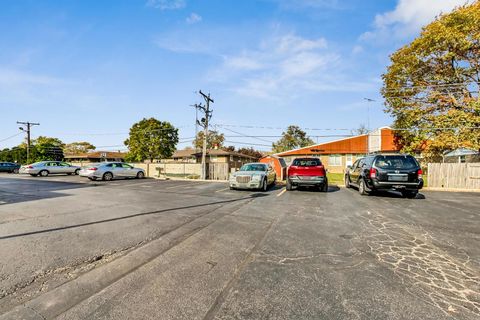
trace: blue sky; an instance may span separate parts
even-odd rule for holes
[[[447,12],[456,6],[463,4],[464,0],[220,0],[81,0],[75,1],[1,0],[0,16],[0,148],[18,145],[25,136],[21,135],[3,140],[20,132],[16,121],[41,122],[33,131],[33,137],[41,135],[57,137],[67,142],[87,140],[105,150],[120,149],[131,125],[146,116],[169,122],[180,128],[181,148],[189,145],[188,138],[195,135],[195,111],[190,105],[201,101],[196,91],[210,92],[215,100],[213,120],[227,136],[238,135],[226,129],[249,135],[274,136],[281,134],[281,129],[247,128],[243,126],[285,128],[292,123],[305,128],[329,129],[354,128],[367,123],[367,108],[370,108],[370,128],[391,124],[392,119],[383,112],[383,102],[379,95],[381,76],[389,62],[388,55],[417,36],[421,27],[441,12]],[[277,138],[263,138],[227,137],[227,146],[239,142],[252,145],[261,150],[268,150],[269,142]],[[347,131],[308,130],[309,134],[319,136],[343,134]],[[319,137],[317,141],[326,141],[332,137]],[[368,103],[365,97],[377,100]]]

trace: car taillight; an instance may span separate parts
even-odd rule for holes
[[[32,169],[33,169],[33,166],[28,166],[25,168]]]
[[[420,168],[417,172],[417,175],[418,179],[421,179],[423,174],[422,168],[421,170]]]
[[[98,169],[95,167],[91,167],[93,168],[88,168],[87,170],[95,171]]]
[[[371,168],[370,171],[370,178],[376,178],[377,174],[377,170],[375,168]]]

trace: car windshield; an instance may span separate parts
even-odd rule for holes
[[[240,171],[266,171],[266,166],[262,164],[246,164],[240,168]]]
[[[292,164],[294,166],[302,166],[306,167],[319,166],[321,165],[321,163],[319,159],[315,159],[311,158],[313,159],[295,159]]]
[[[415,159],[411,156],[380,156],[376,159],[375,163],[375,167],[379,168],[380,169],[410,169],[417,168],[418,164]]]

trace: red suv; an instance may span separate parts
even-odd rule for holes
[[[286,190],[290,191],[295,187],[302,186],[313,187],[318,188],[319,191],[326,192],[328,191],[328,180],[326,175],[326,171],[319,158],[296,158],[288,168],[287,173],[287,181]]]

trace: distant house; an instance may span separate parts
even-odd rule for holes
[[[475,150],[464,148],[461,148],[454,150],[445,154],[444,155],[444,159],[443,157],[445,163],[467,163],[480,162],[480,152]]]
[[[81,162],[90,163],[110,161],[118,161],[123,162],[125,159],[126,153],[121,152],[103,151],[96,151],[80,154],[66,154],[64,157],[65,161],[72,162]]]
[[[221,150],[222,149],[213,149],[211,150],[207,150],[206,159],[206,163],[228,163],[230,169],[236,169],[240,168],[244,164],[250,162],[254,162],[259,159],[249,155],[243,154],[237,152]],[[168,159],[161,160],[163,162],[197,163],[201,163],[202,156],[202,152],[197,150],[192,149],[190,150],[178,150]]]
[[[327,169],[331,172],[343,172],[346,166],[351,165],[358,158],[363,157],[367,154],[377,152],[398,152],[399,148],[394,144],[394,134],[392,129],[388,127],[382,127],[372,131],[368,134],[363,134],[305,147],[275,154],[274,156],[283,158],[288,166],[296,157],[319,157]]]

